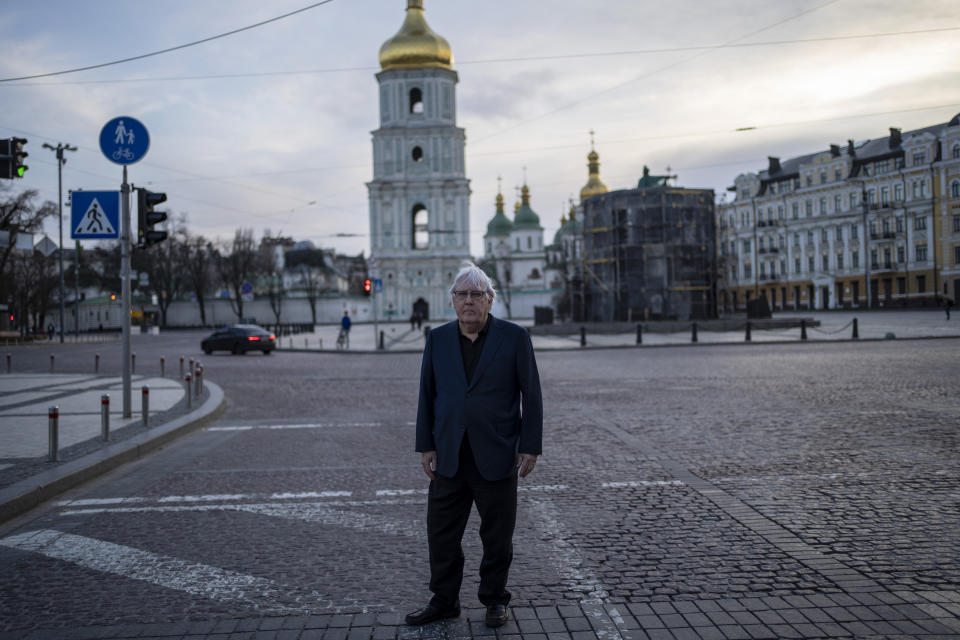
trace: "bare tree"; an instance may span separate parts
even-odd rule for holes
[[[55,214],[57,210],[55,203],[47,201],[40,205],[36,204],[37,190],[27,190],[14,194],[12,187],[4,182],[0,182],[0,235],[4,236],[6,241],[0,243],[0,303],[11,303],[18,292],[17,280],[12,276],[10,260],[15,253],[18,234],[35,232],[41,229],[44,219]]]
[[[205,303],[206,296],[211,288],[213,277],[212,273],[214,262],[219,258],[213,245],[202,236],[192,236],[184,230],[184,238],[181,248],[181,259],[182,267],[185,271],[185,287],[193,293],[199,308],[201,322],[202,326],[206,326]]]
[[[14,253],[9,262],[10,269],[16,288],[12,296],[15,317],[19,319],[18,328],[37,331],[43,331],[46,312],[52,305],[55,291],[59,288],[59,279],[56,266],[57,262],[56,251],[49,256],[45,256],[39,251],[34,250]]]
[[[240,321],[243,317],[243,294],[241,290],[244,284],[253,278],[256,270],[257,252],[253,236],[253,230],[248,228],[242,228],[237,230],[232,241],[223,245],[224,252],[217,259],[217,270],[222,283],[233,293],[230,300],[232,309]]]
[[[324,257],[324,252],[319,249],[312,248],[292,250],[285,255],[287,269],[295,270],[299,273],[304,292],[310,306],[312,322],[315,326],[317,321],[316,306],[318,299],[325,288],[326,276],[332,272],[332,268],[328,265]]]
[[[182,254],[183,234],[182,228],[169,234],[167,239],[147,248],[135,249],[133,253],[132,266],[136,271],[147,274],[148,282],[142,289],[156,297],[161,316],[161,326],[167,327],[167,312],[171,303],[183,293],[185,282],[184,270],[179,259]]]

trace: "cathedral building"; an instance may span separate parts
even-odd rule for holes
[[[379,52],[380,72],[375,75],[379,86],[380,126],[373,133],[373,178],[368,184],[371,247],[371,277],[382,279],[383,289],[375,298],[378,318],[390,320],[405,319],[415,312],[432,321],[455,318],[446,289],[464,260],[469,260],[469,182],[465,173],[465,132],[456,121],[456,87],[459,77],[453,66],[451,45],[426,24],[422,0],[408,0],[405,19],[398,33],[384,43]]]

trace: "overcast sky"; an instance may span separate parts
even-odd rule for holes
[[[644,165],[661,174],[669,167],[681,186],[713,188],[720,197],[739,173],[764,169],[767,155],[785,158],[886,134],[889,126],[908,130],[943,122],[960,112],[960,2],[953,0],[540,0],[425,0],[427,21],[452,45],[458,74],[458,124],[466,129],[473,252],[479,254],[501,174],[507,201],[512,205],[525,168],[533,203],[551,242],[567,202],[586,183],[589,130],[595,130],[603,180],[612,189],[634,187]],[[151,146],[145,159],[129,167],[130,182],[168,193],[167,210],[186,216],[190,230],[216,240],[230,238],[237,227],[252,227],[258,237],[266,229],[346,253],[369,253],[367,183],[372,177],[371,131],[378,127],[377,83],[378,49],[402,24],[407,0],[336,0],[261,27],[153,57],[83,72],[0,83],[0,137],[28,137],[29,171],[14,187],[39,189],[42,198],[57,201],[56,159],[41,143],[77,145],[63,171],[64,189],[118,190],[123,169],[102,157],[97,135],[107,121],[121,114],[138,118],[150,131]],[[312,4],[311,0],[88,0],[41,1],[5,4],[0,15],[0,79],[56,72],[149,53],[241,28]],[[55,222],[46,229],[57,240]]]

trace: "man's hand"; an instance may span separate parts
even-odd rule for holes
[[[529,473],[533,471],[537,461],[537,456],[530,454],[519,454],[517,463],[517,467],[519,470],[519,475],[521,478],[526,477]]]
[[[426,474],[431,480],[434,480],[437,461],[437,456],[436,451],[428,451],[422,453],[421,463]]]

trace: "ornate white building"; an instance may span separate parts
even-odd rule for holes
[[[426,320],[455,318],[446,289],[462,262],[469,259],[469,182],[465,174],[465,130],[456,126],[456,86],[459,76],[453,69],[453,57],[449,42],[431,30],[425,20],[422,0],[408,0],[405,19],[398,33],[384,43],[379,54],[381,70],[376,76],[379,86],[380,126],[373,134],[374,175],[368,186],[372,262],[376,263],[384,290],[375,297],[379,318],[402,319],[418,310]]]

